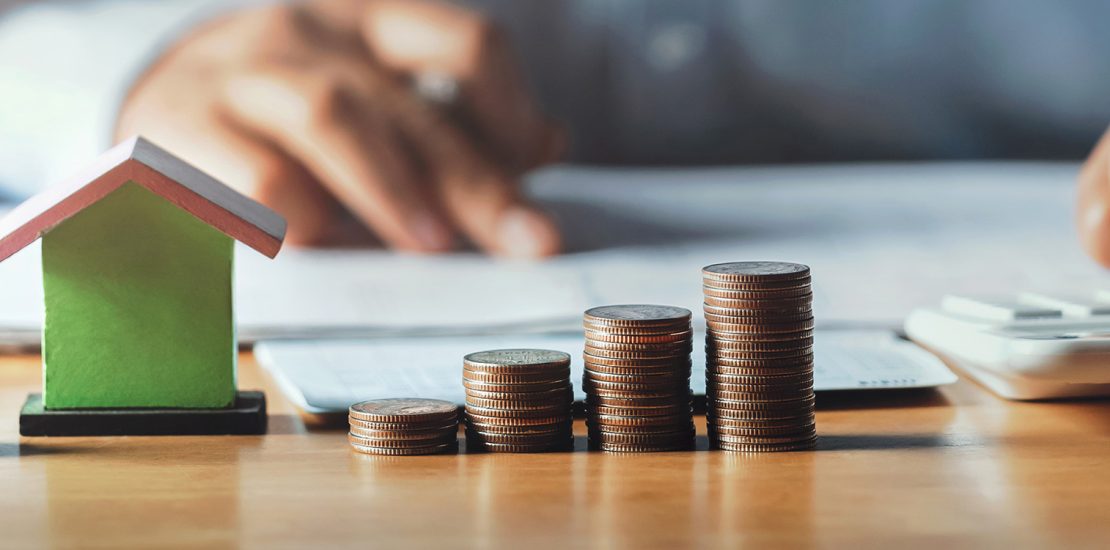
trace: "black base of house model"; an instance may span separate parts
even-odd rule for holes
[[[125,435],[248,435],[265,434],[267,430],[266,396],[260,391],[238,391],[232,407],[221,409],[101,409],[45,410],[40,393],[30,393],[20,413],[20,436],[102,436]]]

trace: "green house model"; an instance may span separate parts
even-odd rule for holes
[[[45,314],[43,337],[44,388],[42,401],[46,409],[106,409],[151,408],[208,409],[229,407],[235,399],[237,347],[232,294],[235,239],[271,258],[279,252],[287,225],[279,215],[240,194],[142,138],[134,138],[108,151],[83,173],[26,201],[0,223],[0,262],[41,237]]]

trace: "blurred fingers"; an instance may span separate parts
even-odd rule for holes
[[[391,112],[397,119],[397,123],[418,152],[433,181],[443,207],[457,226],[475,243],[488,252],[507,256],[536,258],[554,254],[560,249],[560,237],[550,218],[527,203],[521,195],[518,180],[472,145],[465,134],[446,119],[436,109],[398,89],[394,92]]]
[[[381,112],[380,100],[355,79],[341,78],[330,72],[311,68],[282,66],[264,68],[231,79],[224,92],[229,115],[239,123],[268,138],[301,163],[356,216],[392,246],[406,250],[430,252],[446,250],[453,245],[451,230],[427,199],[410,162],[402,148],[392,137]]]
[[[1090,256],[1106,267],[1110,267],[1110,131],[1102,138],[1081,169],[1079,176],[1078,203],[1076,219],[1081,241]]]
[[[508,40],[489,20],[470,10],[445,4],[410,0],[384,0],[368,5],[363,21],[364,37],[375,59],[384,66],[401,74],[412,75],[427,72],[448,74],[458,80],[465,110],[481,135],[514,171],[522,171],[553,161],[562,155],[565,142],[564,133],[539,111],[521,76]]]

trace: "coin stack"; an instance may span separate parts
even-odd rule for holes
[[[777,262],[736,262],[711,265],[703,268],[704,309],[707,326],[706,346],[707,420],[711,445],[722,450],[748,452],[804,450],[814,448],[816,441],[813,383],[813,325],[810,268],[801,264]]]
[[[468,450],[496,452],[540,452],[572,449],[573,445],[571,405],[574,399],[570,379],[570,356],[565,352],[537,349],[503,349],[467,354],[464,359],[463,379],[466,395],[465,418]]]
[[[583,388],[586,394],[586,420],[591,448],[614,452],[641,452],[687,450],[692,448],[695,434],[689,380],[691,368],[690,356],[692,349],[691,312],[683,308],[653,305],[614,305],[590,309],[584,313],[585,342]]]
[[[458,411],[454,403],[432,399],[399,398],[367,401],[352,405],[349,410],[349,430],[348,439],[353,448],[360,453],[383,455],[420,455],[444,453],[457,451]]]

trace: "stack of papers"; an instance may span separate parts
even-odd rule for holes
[[[559,217],[572,253],[541,263],[509,262],[466,253],[437,257],[408,256],[380,250],[285,250],[275,262],[240,248],[236,291],[241,339],[300,337],[372,337],[425,335],[530,333],[577,328],[584,308],[607,303],[664,303],[700,309],[700,267],[710,263],[741,260],[788,260],[812,266],[818,327],[871,326],[896,327],[915,305],[937,302],[946,293],[982,294],[1002,289],[1108,288],[1106,275],[1082,254],[1073,230],[1075,165],[1027,163],[950,163],[685,170],[608,170],[557,168],[538,173],[529,182],[530,194]],[[0,344],[37,344],[41,322],[41,285],[36,248],[32,247],[0,265]]]
[[[305,411],[315,413],[344,412],[351,404],[370,399],[398,397],[418,397],[448,400],[462,405],[465,397],[462,381],[462,356],[475,351],[517,347],[552,349],[569,352],[572,356],[571,375],[576,401],[585,399],[580,383],[583,372],[582,356],[584,341],[581,334],[519,336],[422,338],[401,338],[354,341],[303,341],[263,342],[254,349],[258,360],[274,377],[288,398]],[[885,330],[819,331],[815,334],[815,391],[932,387],[955,382],[957,377],[932,355]],[[694,352],[691,385],[696,395],[705,395],[705,354]],[[697,334],[694,341],[704,341],[704,334]]]

